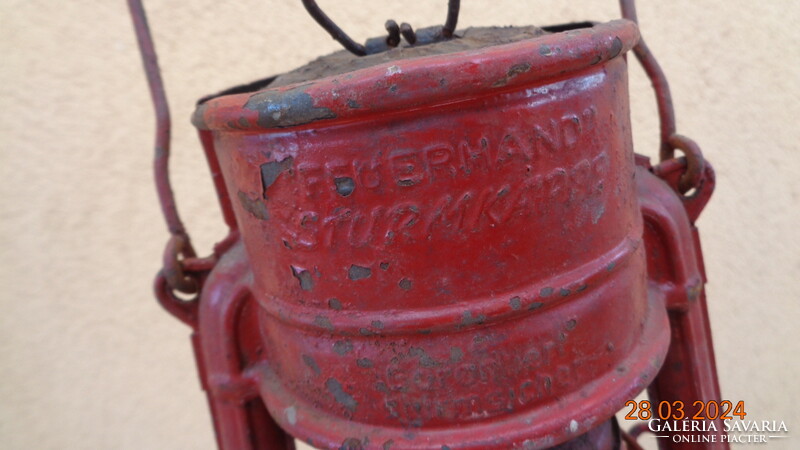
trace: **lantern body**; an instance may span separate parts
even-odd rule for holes
[[[637,43],[638,31],[634,23],[622,20],[484,48],[387,62],[315,80],[210,98],[200,105],[193,119],[221,171],[223,203],[233,211],[235,232],[208,277],[200,301],[198,349],[202,375],[210,395],[221,447],[238,448],[269,438],[273,418],[280,428],[319,447],[466,448],[545,448],[588,434],[609,434],[609,418],[655,379],[670,344],[665,297],[648,278],[640,200],[642,179],[656,178],[635,165],[631,140],[625,53]]]

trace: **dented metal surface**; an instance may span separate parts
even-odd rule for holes
[[[618,20],[607,23],[549,27],[548,32],[507,30],[496,46],[443,41],[444,52],[426,49],[428,31],[388,22],[389,34],[404,36],[416,56],[404,58],[402,46],[364,59],[350,71],[335,63],[326,75],[298,81],[312,70],[274,77],[202,99],[193,117],[206,151],[230,233],[208,259],[178,259],[179,251],[168,251],[171,271],[161,272],[156,285],[161,304],[196,330],[193,338],[203,387],[208,393],[219,446],[226,449],[293,448],[292,435],[320,448],[447,449],[522,448],[636,448],[613,421],[614,413],[648,386],[655,398],[686,401],[720,399],[703,288],[705,282],[695,221],[713,191],[714,175],[693,141],[675,134],[665,80],[658,89],[667,160],[654,168],[633,153],[629,123],[626,52],[634,49],[656,79],[660,70],[640,42],[634,21]],[[184,303],[171,291],[183,277],[199,285],[198,298]],[[458,2],[452,1],[444,31],[454,28]],[[675,147],[688,154],[685,160],[671,159]],[[623,1],[623,10],[634,20],[632,2]],[[691,198],[679,194],[695,188]]]

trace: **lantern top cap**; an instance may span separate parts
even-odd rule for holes
[[[323,57],[312,63],[288,73],[229,90],[201,100],[191,120],[198,129],[237,131],[316,127],[330,125],[367,114],[386,113],[458,101],[533,84],[549,79],[560,78],[618,57],[637,44],[639,37],[637,25],[629,20],[621,19],[601,24],[580,24],[580,28],[548,27],[552,30],[568,29],[547,34],[535,27],[478,28],[466,30],[463,34],[470,39],[455,39],[425,46],[395,49],[388,52],[357,58],[342,51]]]

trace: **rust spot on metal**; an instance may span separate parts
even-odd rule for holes
[[[348,271],[348,275],[349,279],[354,281],[369,278],[371,275],[371,269],[367,267],[360,266],[353,264]]]
[[[335,118],[336,114],[327,107],[315,107],[313,98],[305,92],[306,86],[299,86],[292,89],[283,91],[271,90],[260,91],[252,95],[245,104],[244,108],[256,111],[258,115],[257,125],[264,128],[281,128],[307,124],[315,121]]]
[[[332,309],[338,311],[342,309],[342,305],[340,301],[336,298],[330,298],[328,301],[328,306]]]
[[[309,291],[313,289],[314,284],[313,279],[311,274],[308,270],[293,266],[291,266],[292,275],[299,280],[300,286],[302,290]]]
[[[302,358],[305,364],[317,375],[321,373],[321,370],[315,361],[311,356],[303,354]]]
[[[519,310],[521,307],[521,301],[520,297],[516,296],[511,298],[509,302],[512,309],[515,310]]]
[[[404,290],[409,290],[411,289],[413,284],[411,280],[404,278],[402,279],[401,279],[399,283],[398,282],[400,288]]]
[[[343,341],[336,341],[333,346],[333,351],[341,356],[345,355],[353,350],[353,345],[348,339]]]
[[[355,189],[355,184],[353,178],[349,177],[338,177],[334,179],[334,185],[335,183],[337,193],[343,197],[347,197],[352,194]]]
[[[261,220],[269,220],[269,214],[266,206],[260,198],[251,199],[246,193],[239,191],[237,196],[243,208],[255,217]]]
[[[279,175],[285,171],[290,170],[293,164],[293,157],[288,157],[280,161],[273,161],[265,163],[260,166],[262,183],[263,194],[265,199],[267,198],[267,189],[275,182]]]
[[[351,395],[344,391],[343,387],[339,381],[333,378],[327,378],[325,385],[329,392],[333,395],[335,400],[340,404],[353,413],[358,405],[355,399]]]

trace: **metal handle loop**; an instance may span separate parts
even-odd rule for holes
[[[197,293],[199,289],[198,281],[192,277],[187,275],[183,266],[181,257],[185,258],[187,251],[186,246],[189,242],[184,235],[173,235],[169,240],[165,248],[163,258],[163,267],[162,272],[170,287],[182,293],[191,294]]]
[[[198,287],[196,281],[184,275],[181,264],[181,259],[194,257],[195,253],[188,235],[178,212],[169,177],[169,161],[171,141],[171,120],[169,108],[157,60],[157,56],[144,9],[141,0],[127,0],[140,51],[156,116],[155,153],[153,164],[156,188],[163,214],[168,230],[172,236],[165,249],[164,266],[165,278],[172,289],[187,293],[197,292]]]
[[[698,187],[701,183],[705,169],[705,162],[702,152],[696,142],[689,138],[678,134],[674,134],[668,139],[668,144],[671,149],[676,149],[682,151],[686,157],[687,163],[686,171],[681,176],[679,180],[678,187],[679,192],[683,194],[694,188]]]
[[[652,84],[655,92],[660,122],[660,142],[659,157],[661,161],[674,158],[674,147],[669,144],[669,140],[676,131],[675,113],[668,81],[661,67],[646,44],[642,37],[632,50],[646,73]],[[638,24],[638,19],[635,6],[635,0],[620,0],[620,6],[623,18],[630,20]]]

